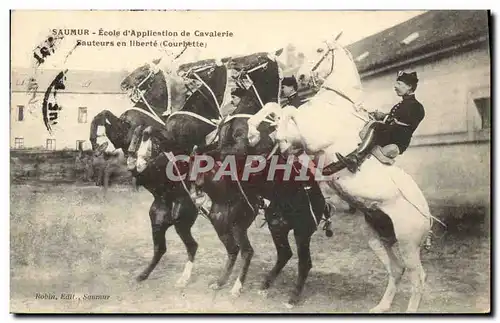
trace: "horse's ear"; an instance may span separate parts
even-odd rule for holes
[[[343,31],[340,31],[334,39],[334,41],[338,41],[342,35],[343,33]]]
[[[283,52],[283,50],[285,49],[282,48],[278,49],[275,53],[276,56],[280,56]]]

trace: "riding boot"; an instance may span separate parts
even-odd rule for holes
[[[335,153],[340,162],[342,162],[350,172],[355,173],[358,169],[361,163],[361,161],[366,154],[370,152],[370,151],[373,146],[375,135],[375,128],[370,128],[368,132],[364,138],[354,154],[346,157],[339,153]]]

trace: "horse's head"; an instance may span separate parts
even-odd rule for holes
[[[309,64],[305,64],[302,68],[300,74],[309,74],[313,84],[317,89],[322,86],[331,88],[339,91],[349,97],[355,102],[361,94],[361,83],[359,74],[355,63],[349,51],[337,42],[342,33],[340,33],[335,39],[324,41],[316,50],[316,57],[308,57]]]
[[[187,100],[182,108],[182,111],[188,111],[196,113],[204,117],[211,118],[216,118],[220,116],[220,108],[223,102],[227,84],[227,68],[220,60],[216,60],[200,66],[191,67],[187,70],[181,70],[177,73],[184,79],[187,80],[186,86],[191,90],[192,94]]]
[[[159,67],[160,60],[156,60],[150,63],[147,63],[137,68],[124,79],[121,83],[121,89],[127,92],[129,97],[136,106],[141,106],[149,110],[149,108],[156,110],[164,110],[168,105],[168,100],[169,94],[168,92],[167,81],[163,72]]]
[[[201,82],[205,82],[211,79],[212,78],[215,71],[216,66],[221,66],[222,64],[220,61],[218,62],[212,63],[196,67],[192,67],[187,70],[188,71],[182,71],[184,70],[179,71],[179,75],[184,78],[189,80]]]
[[[254,113],[260,109],[268,102],[278,102],[279,94],[281,87],[282,72],[278,64],[277,57],[284,51],[281,49],[273,53],[261,53],[244,57],[234,58],[231,63],[231,67],[236,71],[235,81],[238,86],[248,90],[248,95],[252,97],[259,103],[258,106],[253,106],[254,111],[247,111],[249,107],[244,101],[240,104],[239,109],[238,113]],[[240,107],[243,106],[244,112]]]
[[[254,114],[261,110],[263,106],[271,102],[277,104],[279,96],[280,86],[282,76],[276,56],[282,53],[281,49],[274,53],[267,53],[255,55],[234,59],[232,66],[237,72],[236,83],[241,87],[247,90],[247,94],[243,96],[237,108],[229,118],[220,126],[219,137],[219,148],[222,158],[231,154],[241,157],[253,152],[265,151],[272,142],[264,140],[260,141],[259,147],[250,144],[249,140],[253,140],[253,138],[248,137],[249,133],[248,117],[240,117],[240,114]],[[260,128],[262,132],[262,138],[269,138],[270,127],[264,127],[264,129]],[[259,132],[259,141],[261,138],[261,132]]]

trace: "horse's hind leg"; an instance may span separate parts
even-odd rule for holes
[[[384,294],[378,305],[371,309],[370,312],[375,313],[387,312],[390,308],[395,295],[397,291],[397,287],[404,272],[404,267],[395,255],[391,246],[394,242],[390,243],[382,241],[377,233],[371,226],[369,223],[365,222],[365,230],[364,232],[368,238],[368,244],[374,253],[384,266],[389,276],[388,279],[388,283]]]
[[[266,295],[268,288],[272,285],[279,274],[292,256],[293,254],[289,242],[288,235],[291,228],[289,224],[285,222],[283,218],[274,215],[272,211],[268,208],[266,211],[266,218],[277,253],[277,259],[274,266],[266,276],[261,286],[260,294]]]
[[[425,272],[422,265],[420,257],[420,246],[415,243],[404,241],[399,245],[400,252],[404,262],[406,268],[409,275],[412,287],[411,295],[407,309],[407,313],[415,313],[418,309],[423,292],[426,276]]]
[[[179,287],[185,287],[189,281],[192,273],[192,269],[194,264],[195,256],[198,248],[198,244],[193,237],[191,231],[192,226],[197,218],[197,211],[190,201],[183,201],[174,203],[174,212],[176,212],[175,205],[179,204],[179,209],[178,212],[182,213],[177,217],[181,220],[175,224],[176,231],[183,242],[186,248],[188,255],[188,260],[185,265],[184,270],[181,276],[177,281],[176,285]]]
[[[220,206],[216,204],[213,204],[209,216],[221,242],[223,243],[227,253],[227,260],[222,273],[216,282],[210,285],[210,288],[215,290],[220,288],[226,284],[233,269],[240,249],[235,239],[230,225],[232,216],[224,206]]]
[[[312,233],[303,233],[294,231],[295,241],[296,239],[297,251],[299,260],[298,265],[298,275],[296,283],[295,288],[288,302],[287,307],[292,307],[297,304],[299,300],[303,290],[305,283],[311,268],[312,268],[312,263],[310,249],[310,242]]]
[[[254,251],[252,247],[248,238],[247,230],[251,223],[251,221],[247,221],[248,223],[241,223],[234,227],[233,228],[233,233],[240,248],[241,252],[241,256],[243,263],[240,273],[231,291],[232,296],[237,297],[240,295],[242,287],[245,281]]]
[[[167,249],[165,235],[167,228],[168,230],[169,225],[166,220],[168,210],[165,202],[155,199],[150,209],[150,217],[152,229],[152,233],[154,248],[154,255],[147,268],[137,277],[137,281],[142,281],[148,278],[150,274],[154,269],[162,257],[166,252]]]

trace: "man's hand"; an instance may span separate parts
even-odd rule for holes
[[[382,112],[378,111],[373,111],[375,112],[370,113],[375,120],[383,120],[385,118],[386,114]]]

